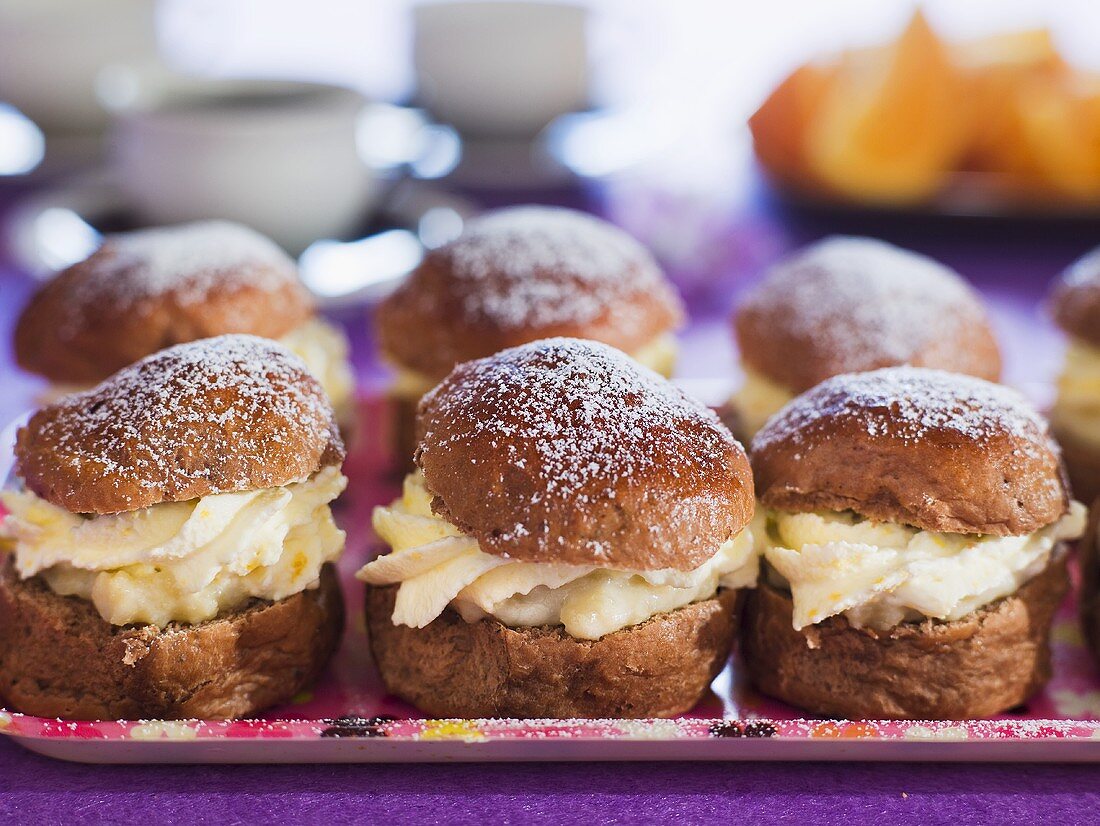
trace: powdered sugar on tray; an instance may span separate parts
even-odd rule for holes
[[[870,435],[916,442],[935,432],[954,432],[966,439],[980,443],[1000,434],[1019,437],[1025,443],[1047,443],[1046,423],[1024,397],[1010,388],[972,377],[927,368],[897,367],[833,377],[798,397],[768,422],[753,441],[753,450],[761,450],[774,443],[784,441],[799,442],[820,423],[854,420]]]
[[[542,327],[563,323],[584,323],[604,314],[625,296],[655,290],[667,292],[661,271],[649,252],[627,233],[602,220],[573,210],[535,206],[502,209],[471,221],[461,237],[436,253],[447,261],[456,280],[474,282],[462,297],[463,308],[468,317],[487,320],[502,328]]]
[[[765,280],[747,295],[742,307],[771,317],[780,328],[790,327],[813,336],[810,347],[832,355],[852,371],[887,363],[906,363],[932,341],[953,339],[960,326],[983,323],[984,313],[975,292],[955,272],[931,259],[871,238],[834,237],[818,242],[772,269]]]
[[[173,226],[147,229],[110,236],[85,264],[84,277],[72,284],[76,300],[88,300],[92,297],[112,297],[116,302],[128,303],[172,292],[177,300],[184,304],[202,302],[212,290],[243,286],[266,291],[282,289],[297,279],[296,268],[289,256],[271,240],[245,226],[225,221],[204,221]]]
[[[227,463],[242,469],[240,478],[231,479],[209,492],[255,488],[273,454],[290,454],[307,444],[323,443],[335,429],[331,407],[299,357],[274,341],[246,335],[226,335],[171,347],[129,366],[89,391],[71,395],[33,417],[27,428],[26,447],[32,451],[46,445],[59,465],[70,467],[86,481],[97,479],[117,487],[131,485],[147,488],[181,487],[189,480],[218,478]]]
[[[543,504],[548,500],[573,504],[588,502],[589,496],[614,497],[620,482],[644,485],[654,472],[676,478],[702,490],[730,473],[729,458],[737,445],[712,411],[614,348],[595,342],[561,338],[545,340],[503,351],[495,356],[462,365],[424,400],[428,430],[422,442],[423,450],[468,449],[471,454],[486,453],[500,454],[504,465],[517,467],[538,479],[531,504]],[[516,525],[515,536],[522,536],[526,526]]]

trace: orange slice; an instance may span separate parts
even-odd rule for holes
[[[1011,112],[1006,139],[999,158],[1009,170],[1054,194],[1075,202],[1100,202],[1100,79],[1083,75],[1059,78],[1033,78],[1018,88],[1011,97]]]
[[[954,49],[955,58],[965,70],[979,70],[994,67],[1023,69],[1029,71],[1064,67],[1063,62],[1048,28],[1041,28],[1004,32],[958,44]]]
[[[936,36],[921,13],[916,13],[898,41],[886,49],[865,52],[846,58],[820,105],[808,134],[807,159],[813,174],[838,193],[860,201],[892,203],[923,201],[935,193],[965,148],[968,135],[963,78],[952,61],[948,47]]]
[[[806,158],[806,135],[810,124],[836,70],[835,64],[821,64],[811,63],[800,66],[780,84],[750,118],[749,123],[757,158],[770,174],[784,184],[802,189],[814,189],[813,175]]]
[[[1068,72],[1068,68],[1058,53],[1049,30],[1035,29],[1000,34],[963,44],[955,49],[956,58],[968,79],[968,99],[973,127],[972,143],[966,166],[977,169],[1006,172],[1006,166],[1018,167],[1018,162],[1005,160],[1027,152],[1010,143],[1015,139],[1012,108],[1016,105],[1014,98],[1018,89],[1035,77],[1057,77]]]

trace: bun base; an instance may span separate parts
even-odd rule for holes
[[[743,622],[742,646],[749,673],[758,690],[818,715],[858,719],[972,719],[992,716],[1023,703],[1049,679],[1051,673],[1049,635],[1052,619],[1069,586],[1064,553],[1014,594],[990,604],[957,621],[906,623],[884,632],[854,628],[840,615],[799,631],[793,629],[791,596],[763,582],[748,596]]]
[[[288,700],[317,677],[337,647],[343,627],[344,607],[334,568],[325,564],[318,587],[273,603],[257,601],[242,610],[196,625],[114,627],[103,619],[88,600],[57,595],[39,578],[20,580],[9,561],[0,566],[0,696],[8,708],[33,715],[78,720],[224,718],[244,717]]]
[[[716,597],[684,607],[592,641],[572,639],[559,627],[511,628],[491,619],[468,624],[450,608],[422,630],[393,624],[391,618],[398,586],[368,587],[366,605],[368,629],[373,656],[388,690],[435,717],[588,718],[635,718],[670,717],[690,710],[701,698],[727,661],[735,635],[739,591],[721,590]]]

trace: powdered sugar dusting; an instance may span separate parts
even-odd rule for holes
[[[265,291],[275,291],[297,281],[296,264],[273,241],[244,226],[226,221],[203,221],[172,226],[139,230],[107,237],[100,249],[83,264],[85,276],[73,284],[76,299],[109,296],[120,302],[131,302],[171,292],[182,304],[202,302],[212,290],[242,285]]]
[[[33,417],[19,445],[34,451],[37,444],[49,444],[58,465],[70,468],[87,484],[103,483],[115,489],[132,485],[147,489],[181,488],[197,480],[212,480],[211,493],[257,488],[257,466],[261,475],[269,453],[285,454],[308,445],[326,444],[335,430],[332,409],[300,358],[276,342],[248,335],[226,335],[171,347],[129,366],[89,391],[68,396]],[[225,479],[225,467],[240,468],[239,476]]]
[[[625,232],[598,218],[568,209],[536,206],[523,206],[500,210],[472,220],[461,237],[435,254],[448,262],[454,278],[469,283],[462,298],[462,309],[469,317],[492,322],[502,328],[543,327],[566,323],[585,323],[601,316],[628,294],[653,290],[668,290],[659,267],[646,249]]]
[[[850,372],[888,364],[906,364],[933,342],[953,339],[961,325],[984,324],[984,312],[974,291],[953,271],[929,258],[874,239],[854,237],[830,237],[778,264],[746,298],[742,306],[775,315],[778,323],[814,332],[809,346],[832,355]]]
[[[772,418],[753,440],[753,451],[761,451],[778,442],[800,443],[822,423],[835,424],[846,420],[856,422],[870,437],[886,437],[912,444],[934,433],[951,433],[980,444],[994,437],[1007,435],[1021,439],[1022,450],[1050,450],[1046,423],[1023,396],[1009,388],[972,377],[927,368],[897,367],[833,377],[798,397]]]
[[[646,487],[647,479],[670,474],[705,497],[709,481],[720,487],[732,472],[729,461],[737,445],[712,411],[619,351],[598,342],[559,338],[508,349],[492,357],[463,364],[422,402],[429,428],[422,443],[423,451],[456,449],[473,454],[487,450],[503,457],[502,463],[537,479],[530,502],[515,503],[516,489],[505,489],[512,511],[526,515],[533,509],[570,509],[594,499],[615,498],[617,490]],[[500,539],[506,543],[546,528],[535,519],[504,532]],[[589,547],[597,557],[612,551],[599,537],[588,539]]]

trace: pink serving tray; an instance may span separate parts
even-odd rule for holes
[[[370,659],[362,610],[362,587],[351,575],[378,546],[370,528],[370,509],[395,497],[400,487],[387,450],[390,411],[378,400],[364,400],[358,438],[345,468],[351,484],[336,513],[349,538],[340,568],[348,604],[348,626],[342,646],[318,686],[258,719],[230,721],[112,721],[80,722],[34,717],[0,710],[0,731],[33,751],[56,758],[97,763],[218,763],[611,760],[784,760],[1100,761],[1100,673],[1085,649],[1071,598],[1062,606],[1054,627],[1054,677],[1047,689],[1013,714],[978,722],[909,722],[806,719],[795,709],[757,694],[743,678],[735,660],[716,679],[709,694],[691,714],[672,720],[428,720],[384,690]],[[9,455],[14,426],[4,434],[3,450]]]

